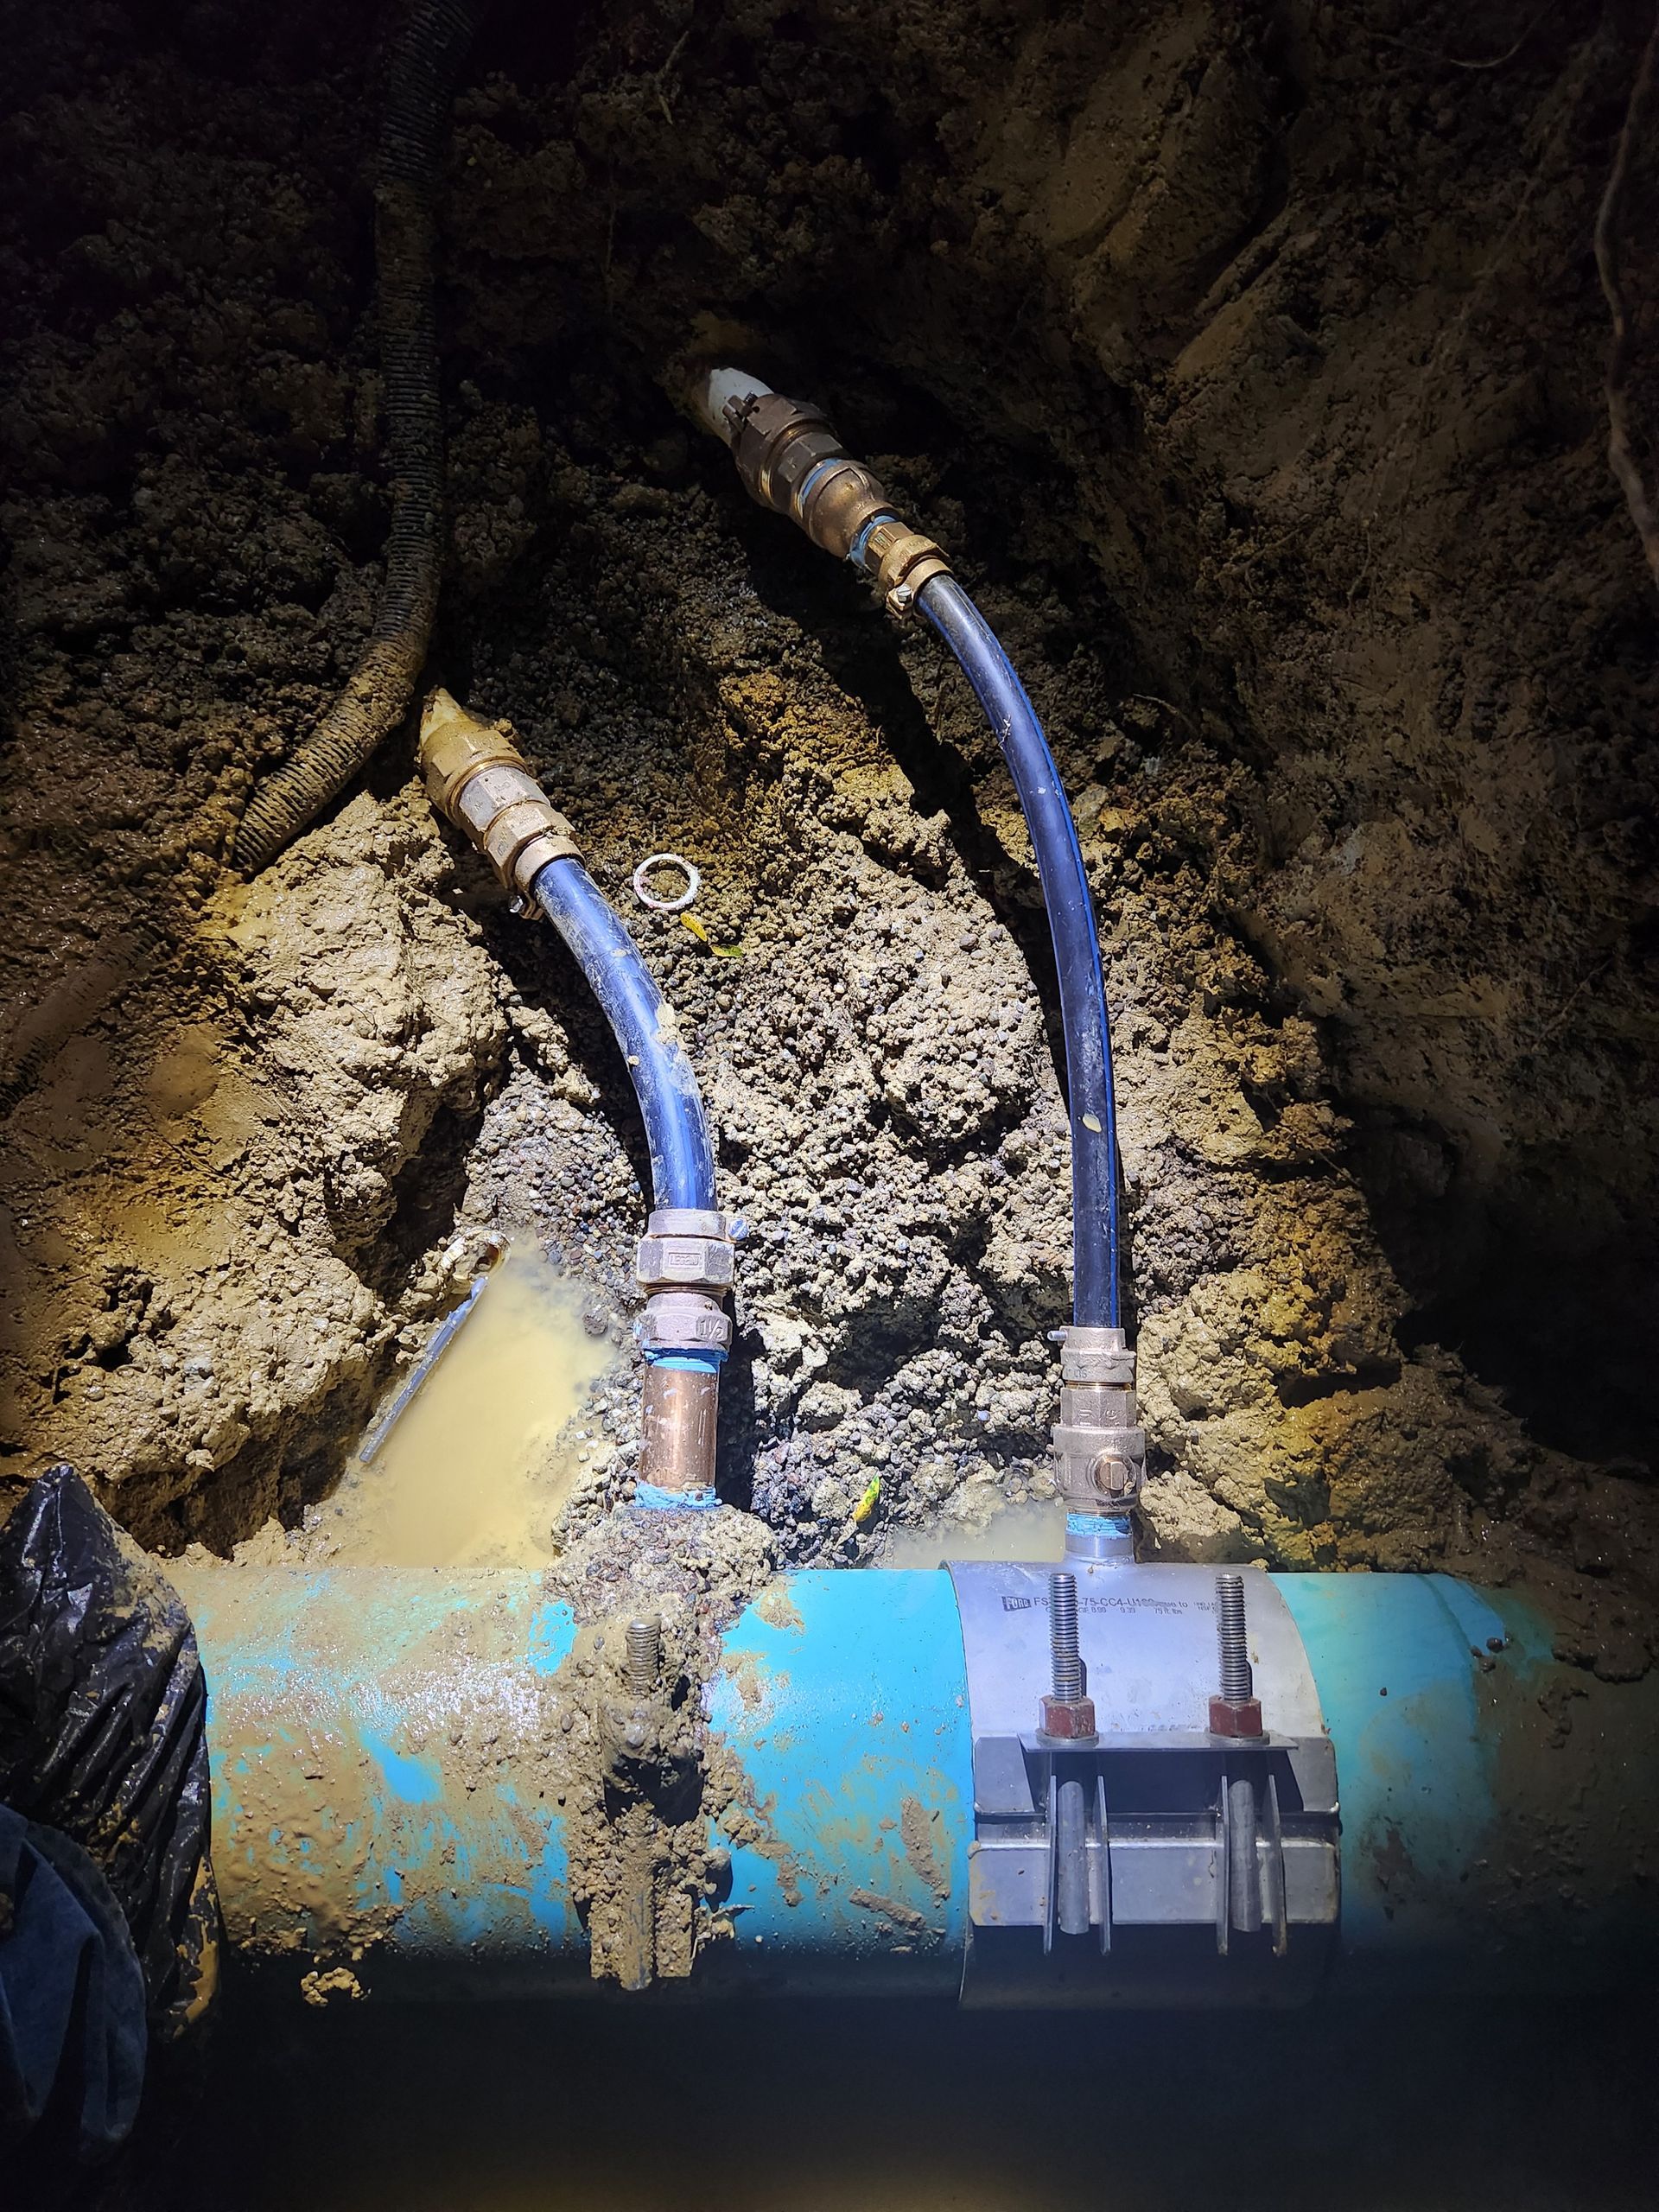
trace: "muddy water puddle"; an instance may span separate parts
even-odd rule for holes
[[[556,1273],[534,1247],[514,1247],[487,1277],[426,1375],[388,1427],[385,1408],[356,1457],[324,1514],[321,1532],[330,1558],[340,1564],[421,1567],[534,1566],[554,1556],[551,1525],[578,1473],[584,1436],[579,1419],[593,1388],[622,1356],[602,1325],[597,1335],[583,1318],[594,1306],[582,1285]]]
[[[947,1561],[1051,1561],[1058,1566],[1064,1553],[1065,1529],[1065,1509],[1056,1501],[1031,1501],[1001,1506],[982,1520],[970,1520],[946,1515],[919,1527],[893,1529],[874,1563],[880,1568],[927,1570]]]

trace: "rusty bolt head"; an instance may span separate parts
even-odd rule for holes
[[[1209,1728],[1212,1734],[1236,1739],[1261,1737],[1263,1733],[1261,1703],[1255,1697],[1235,1702],[1216,1696],[1211,1698],[1209,1705]]]
[[[1039,1731],[1046,1736],[1075,1740],[1093,1738],[1097,1733],[1093,1699],[1086,1697],[1073,1700],[1045,1694],[1041,1700]]]

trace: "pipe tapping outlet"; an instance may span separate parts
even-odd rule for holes
[[[1139,1500],[1146,1476],[1146,1435],[1137,1419],[1136,1357],[1122,1329],[1071,1325],[1052,1332],[1061,1349],[1060,1414],[1052,1431],[1053,1474],[1066,1514],[1065,1547],[1068,1555],[1103,1560],[1134,1558],[1132,1512]]]
[[[717,1503],[714,1478],[720,1372],[733,1340],[726,1300],[734,1278],[734,1247],[742,1228],[716,1208],[713,1147],[699,1088],[673,1019],[631,937],[587,872],[569,823],[547,800],[504,723],[486,723],[437,689],[426,700],[419,760],[433,804],[486,855],[519,913],[545,913],[582,967],[626,1062],[644,1122],[651,1157],[654,1205],[636,1254],[635,1276],[647,1298],[638,1335],[645,1363],[640,1463],[633,1503],[647,1510],[710,1509]]]

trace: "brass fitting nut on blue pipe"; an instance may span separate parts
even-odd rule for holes
[[[872,470],[849,455],[821,408],[770,391],[753,391],[725,401],[722,423],[741,480],[757,502],[791,518],[823,549],[860,567],[874,578],[891,613],[908,613],[923,584],[950,569],[940,547],[899,520],[884,487]]]
[[[858,559],[875,580],[889,612],[901,620],[913,610],[917,595],[925,584],[939,575],[950,574],[950,564],[937,543],[894,519],[882,519],[867,531],[858,549]]]
[[[537,911],[531,891],[537,875],[551,860],[582,856],[571,825],[547,800],[503,723],[488,723],[463,709],[440,686],[429,694],[423,709],[419,761],[432,803],[487,857],[503,887],[514,895],[515,910],[533,914]]]
[[[734,1243],[728,1217],[719,1211],[683,1208],[658,1208],[650,1216],[646,1233],[636,1248],[635,1280],[647,1290],[695,1287],[717,1295],[730,1288],[734,1278]]]

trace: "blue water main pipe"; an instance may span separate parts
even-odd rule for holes
[[[551,861],[534,877],[533,894],[582,969],[625,1057],[645,1128],[655,1207],[711,1211],[715,1207],[714,1149],[696,1078],[680,1040],[671,1012],[658,989],[633,940],[578,859],[568,856]]]
[[[1119,1205],[1115,1094],[1104,986],[1094,908],[1071,807],[1036,712],[1001,645],[968,594],[948,573],[924,583],[915,602],[957,658],[993,729],[1014,784],[1035,853],[1055,953],[1065,1041],[1072,1165],[1074,1273],[1073,1319],[1080,1327],[1121,1326]]]
[[[177,1563],[172,1572],[193,1615],[207,1674],[216,1872],[232,1945],[301,1973],[312,1960],[348,1955],[372,1989],[475,1996],[587,1986],[587,1936],[569,1852],[580,1802],[548,1748],[567,1740],[593,1698],[572,1611],[533,1572],[264,1569]],[[1434,1575],[1286,1574],[1271,1577],[1293,1616],[1336,1758],[1342,1825],[1340,1923],[1331,1972],[1376,1990],[1614,1987],[1659,1961],[1659,1891],[1644,1876],[1659,1763],[1659,1676],[1612,1684],[1554,1658],[1549,1624],[1524,1599]],[[703,1698],[710,1757],[724,1781],[708,1838],[728,1862],[722,1892],[708,1904],[693,1986],[906,1987],[974,1996],[976,1943],[969,1916],[977,1782],[962,1624],[948,1573],[817,1571],[784,1575],[733,1621]],[[1125,1567],[1099,1588],[1122,1592],[1122,1637],[1158,1601],[1165,1569]],[[1083,1982],[1013,2001],[1130,2002],[1098,1961]],[[1018,1938],[1040,1965],[1036,1931]]]

